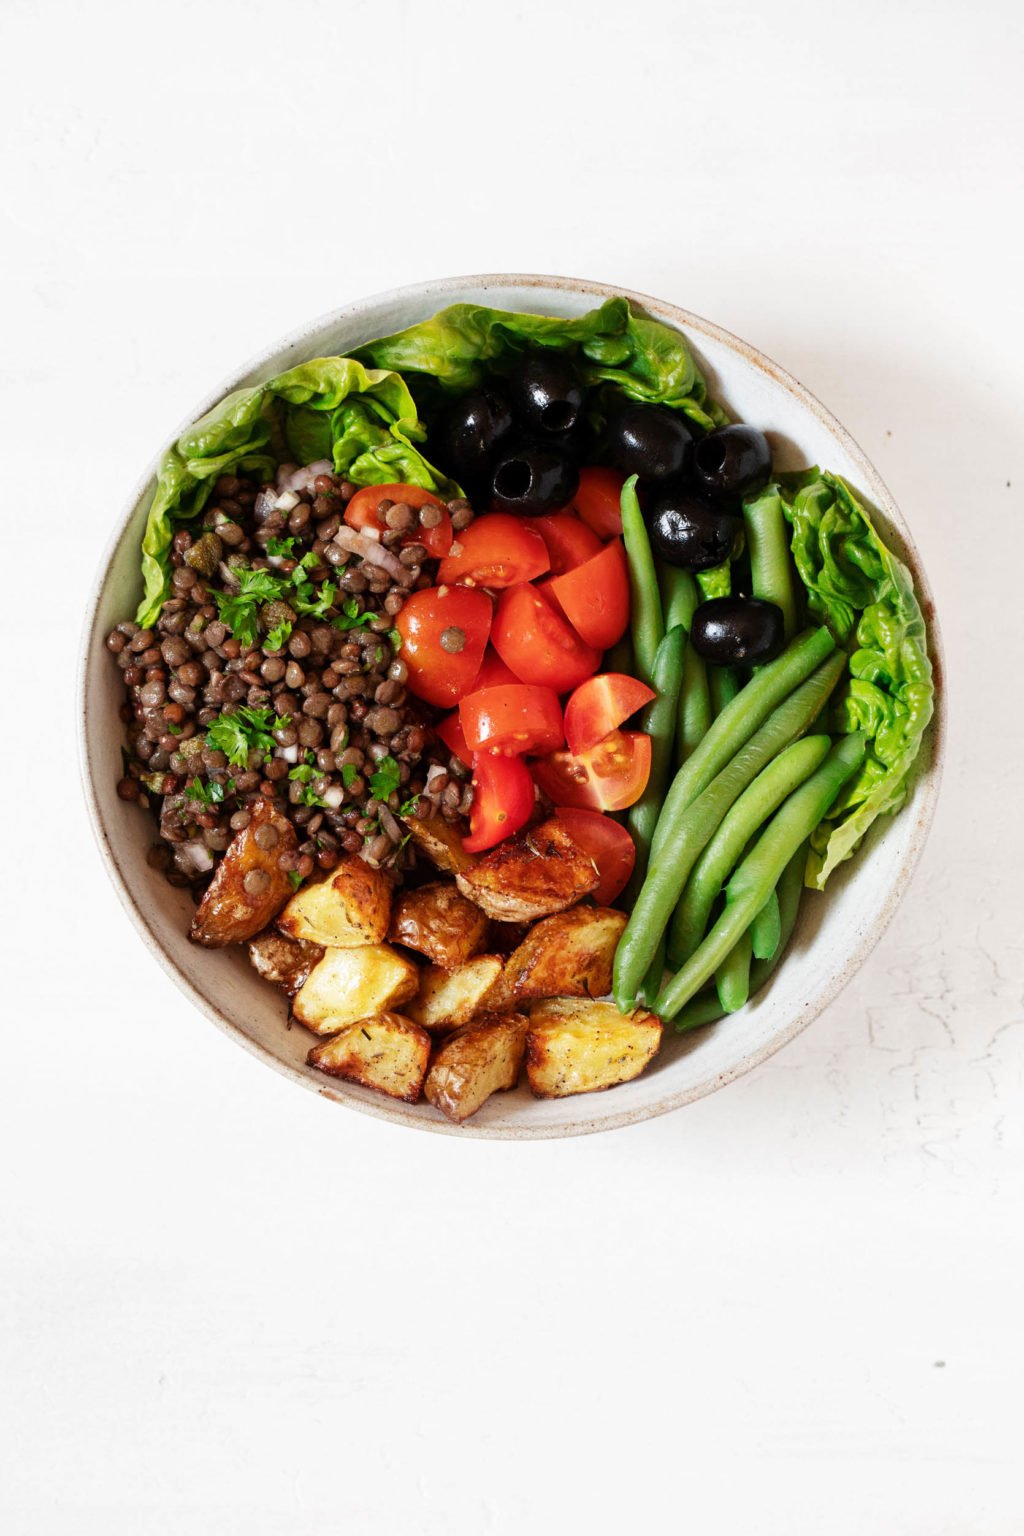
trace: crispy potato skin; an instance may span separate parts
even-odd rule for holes
[[[280,854],[295,851],[297,840],[293,824],[276,810],[272,801],[261,799],[253,806],[249,825],[232,839],[193,917],[189,936],[192,941],[207,947],[222,947],[247,940],[269,925],[293,891],[287,875],[277,866]],[[278,833],[278,842],[272,850],[261,849],[255,839],[256,832],[263,826],[273,826]],[[256,870],[268,876],[265,887],[256,895],[245,890],[245,877]]]
[[[479,861],[479,856],[465,852],[462,846],[463,831],[439,817],[421,819],[410,817],[403,819],[415,847],[442,872],[455,875],[471,870]]]
[[[431,962],[449,969],[461,965],[484,947],[490,923],[480,908],[463,896],[452,882],[435,882],[400,894],[393,910],[388,938],[421,953]]]
[[[627,920],[624,914],[610,908],[576,907],[539,921],[508,960],[491,1000],[491,1007],[508,1007],[527,1000],[561,996],[578,997],[603,997],[611,988],[614,953]]]
[[[293,1003],[293,1017],[316,1034],[332,1034],[359,1021],[401,1006],[417,993],[420,974],[414,962],[384,944],[353,949],[328,948],[295,996]]]
[[[419,1098],[430,1055],[430,1036],[423,1029],[396,1013],[386,1012],[356,1021],[340,1033],[312,1048],[307,1057],[308,1064],[328,1075],[345,1079],[412,1104]]]
[[[584,999],[556,998],[531,1005],[526,1048],[526,1069],[528,1085],[536,1098],[553,1098],[603,1090],[635,1078],[642,1072],[661,1046],[662,1022],[654,1015],[641,1009],[624,1016],[612,1003]]]
[[[386,937],[391,914],[392,884],[383,872],[371,869],[358,855],[347,855],[325,879],[305,885],[293,895],[277,920],[277,926],[291,937],[331,947],[353,948],[382,942]]]
[[[451,971],[435,966],[427,966],[421,971],[418,995],[406,1007],[407,1016],[429,1030],[439,1033],[452,1030],[468,1023],[483,1009],[495,984],[502,974],[502,959],[493,955],[478,955]]]
[[[425,1098],[451,1121],[459,1125],[476,1113],[493,1092],[515,1088],[523,1059],[528,1021],[523,1015],[487,1013],[446,1038],[436,1051],[423,1088]]]
[[[248,948],[250,962],[262,978],[282,988],[288,996],[294,996],[325,952],[321,946],[290,938],[271,927],[250,940]]]
[[[459,889],[495,920],[509,922],[530,921],[567,909],[592,891],[600,879],[592,859],[581,850],[555,818],[507,840],[484,856],[474,870],[456,876]]]

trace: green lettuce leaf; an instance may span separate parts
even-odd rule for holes
[[[408,386],[396,373],[366,367],[352,358],[314,358],[273,378],[265,384],[233,392],[179,437],[162,459],[142,543],[143,598],[136,620],[145,627],[153,624],[169,591],[170,549],[175,529],[201,512],[220,474],[251,471],[269,477],[286,453],[302,464],[329,457],[337,470],[358,485],[402,481],[448,495],[458,494],[458,486],[437,471],[415,447],[427,437]]]
[[[832,702],[829,726],[838,733],[865,732],[870,746],[862,768],[845,788],[812,839],[806,883],[822,890],[831,872],[854,852],[877,816],[897,811],[907,796],[912,768],[933,710],[933,687],[925,624],[908,569],[884,546],[867,510],[842,478],[816,469],[784,478],[780,488],[785,514],[792,528],[791,548],[812,618],[824,623],[849,654],[849,675]]]

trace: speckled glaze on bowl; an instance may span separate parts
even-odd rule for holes
[[[140,593],[138,551],[157,458],[138,482],[104,556],[86,617],[79,683],[81,767],[88,807],[114,886],[146,945],[199,1010],[243,1045],[298,1083],[351,1108],[420,1130],[503,1139],[555,1138],[621,1127],[667,1112],[724,1086],[778,1050],[811,1022],[848,982],[879,939],[906,890],[932,821],[941,768],[944,708],[940,638],[928,582],[907,527],[875,469],[847,432],[804,387],[754,348],[693,314],[628,290],[570,278],[506,274],[435,280],[358,301],[301,328],[245,365],[207,396],[167,442],[229,392],[315,356],[345,353],[359,344],[427,318],[447,303],[466,301],[515,310],[575,315],[616,294],[686,335],[715,395],[736,415],[767,430],[782,468],[818,463],[849,478],[879,513],[879,526],[912,570],[928,621],[937,686],[935,719],[925,742],[912,796],[900,816],[877,823],[860,857],[834,877],[824,898],[807,897],[790,951],[768,988],[739,1014],[691,1036],[676,1037],[669,1029],[660,1055],[641,1078],[606,1093],[538,1102],[523,1088],[494,1096],[468,1125],[457,1129],[426,1105],[407,1105],[319,1075],[304,1065],[311,1039],[302,1028],[286,1029],[284,998],[253,973],[242,949],[220,952],[197,949],[186,937],[193,904],[145,863],[152,837],[138,808],[120,801],[114,789],[120,773],[120,677],[102,643],[105,633],[136,606]]]

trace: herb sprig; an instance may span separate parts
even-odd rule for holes
[[[223,714],[207,728],[206,743],[211,749],[225,752],[232,766],[246,767],[250,750],[272,752],[277,744],[272,733],[287,726],[291,716],[279,716],[269,709],[241,706],[233,712]]]

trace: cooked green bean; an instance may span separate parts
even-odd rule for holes
[[[646,872],[651,842],[660,812],[672,764],[672,750],[682,682],[686,635],[683,627],[677,625],[666,634],[659,645],[654,662],[651,685],[657,696],[642,712],[639,728],[651,737],[651,771],[643,796],[631,809],[627,824],[636,849],[636,863],[624,900],[628,908],[641,887]]]
[[[817,734],[795,742],[776,756],[736,801],[701,854],[693,869],[670,925],[668,951],[670,965],[675,971],[694,953],[703,938],[714,903],[726,880],[741,859],[749,841],[789,795],[819,767],[830,749],[830,737]]]
[[[803,733],[820,708],[822,698],[832,691],[847,662],[844,653],[834,654],[782,702],[706,787],[681,810],[674,811],[661,857],[654,848],[646,878],[616,952],[613,979],[615,999],[621,1008],[631,1006],[695,861],[736,799],[777,754]]]
[[[774,954],[779,944],[781,936],[781,918],[778,894],[774,889],[769,897],[753,920],[750,930],[753,956],[758,959],[770,959]]]
[[[723,709],[736,697],[742,686],[734,668],[730,666],[713,666],[708,669],[708,677],[712,712],[715,717],[721,714]]]
[[[638,992],[638,1001],[647,1007],[652,1007],[664,984],[666,941],[666,936],[662,935],[652,962]]]
[[[715,973],[715,984],[719,1002],[726,1013],[736,1012],[747,1003],[750,990],[752,951],[749,928],[738,940]]]
[[[660,585],[666,634],[677,625],[682,625],[688,636],[694,611],[700,600],[696,583],[693,576],[689,571],[666,563],[661,566]]]
[[[701,743],[711,726],[712,716],[706,663],[688,642],[685,655],[681,696],[677,722],[676,759],[677,767],[681,767]]]
[[[703,600],[731,595],[731,566],[730,561],[726,560],[719,565],[698,573],[696,578]]]
[[[797,604],[792,565],[788,527],[777,487],[769,487],[761,495],[745,503],[743,509],[747,549],[750,559],[753,596],[776,604],[782,611],[786,639],[791,638],[797,627]]]
[[[726,889],[726,907],[707,937],[682,968],[678,970],[657,1000],[656,1010],[664,1019],[673,1018],[720,966],[766,900],[793,855],[827,813],[840,790],[864,760],[867,740],[862,732],[843,737],[812,776],[785,801],[761,835],[755,847],[734,872]]]
[[[620,494],[624,542],[628,559],[631,602],[631,627],[636,675],[650,684],[657,649],[665,632],[660,593],[654,561],[646,528],[636,494],[636,475],[627,479]]]

